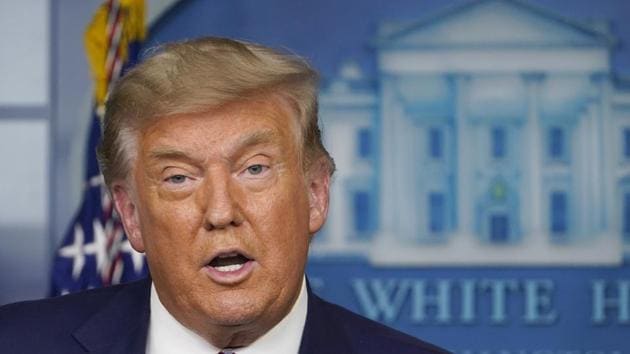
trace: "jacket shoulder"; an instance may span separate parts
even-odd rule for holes
[[[353,348],[353,352],[360,353],[383,353],[412,354],[446,354],[451,352],[434,345],[357,314],[342,307],[325,301],[320,299],[322,308],[327,313],[331,321],[341,328],[349,340],[349,345]]]
[[[39,300],[21,302],[0,306],[0,352],[6,349],[11,349],[11,352],[29,352],[29,348],[49,348],[49,353],[64,347],[68,348],[77,345],[72,336],[72,332],[109,302],[122,290],[132,285],[126,284],[85,291],[73,294]]]
[[[103,303],[107,301],[121,289],[124,285],[115,286],[90,290],[51,298],[36,300],[19,302],[6,305],[0,307],[0,333],[5,333],[6,330],[10,328],[14,329],[22,324],[28,325],[31,329],[34,326],[48,326],[48,322],[54,322],[62,326],[75,321],[84,319],[90,315]]]

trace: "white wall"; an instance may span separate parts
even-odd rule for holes
[[[47,294],[51,258],[80,202],[84,172],[84,151],[89,121],[92,89],[83,47],[83,33],[93,14],[102,1],[98,0],[81,1],[71,0],[22,0],[18,1],[0,1],[0,105],[0,270],[0,305],[13,301],[43,297]],[[173,0],[146,0],[148,21],[154,21],[177,1]]]
[[[48,62],[49,4],[47,0],[0,1],[0,110],[0,270],[0,304],[16,299],[41,296],[46,289],[48,246],[48,129],[49,77]]]

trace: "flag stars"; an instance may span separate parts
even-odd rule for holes
[[[72,275],[75,280],[79,277],[85,264],[85,259],[87,255],[95,255],[96,259],[96,266],[99,272],[103,270],[104,268],[107,256],[106,243],[106,236],[102,226],[99,220],[95,219],[93,222],[93,230],[94,240],[90,243],[85,243],[85,234],[81,224],[75,224],[74,231],[74,241],[70,244],[61,248],[59,251],[60,256],[66,258],[73,258],[73,266]]]
[[[73,264],[72,273],[73,279],[77,280],[81,272],[85,263],[84,240],[84,234],[83,229],[80,224],[75,224],[74,231],[74,241],[73,243],[63,247],[59,251],[59,256],[66,258],[73,258]]]
[[[106,233],[99,219],[93,219],[93,227],[94,241],[91,243],[85,245],[85,254],[94,254],[96,257],[96,263],[97,271],[102,273],[104,269],[107,258],[107,238]]]

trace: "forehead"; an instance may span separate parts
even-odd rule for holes
[[[146,154],[149,150],[159,147],[184,147],[193,151],[206,151],[210,149],[228,150],[243,145],[251,145],[265,143],[275,143],[290,147],[296,146],[299,138],[298,122],[294,111],[285,101],[275,98],[259,97],[229,104],[201,113],[179,114],[157,118],[140,132],[140,147]]]

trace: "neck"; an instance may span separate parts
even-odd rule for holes
[[[253,320],[245,323],[217,323],[203,315],[201,311],[189,311],[187,316],[169,311],[174,318],[186,327],[194,332],[206,341],[217,348],[236,348],[245,347],[250,345],[263,336],[268,333],[290,313],[303,292],[306,297],[306,285],[304,279],[302,286],[291,298],[290,303],[279,304],[273,303],[268,306],[263,313],[258,316]],[[177,306],[170,306],[162,302],[167,309],[172,308],[180,308]],[[195,313],[197,316],[190,316],[190,313]]]
[[[244,324],[243,318],[239,323],[238,318],[230,318],[229,314],[223,313],[223,323],[218,323],[221,318],[205,315],[198,315],[204,312],[188,306],[186,322],[180,319],[167,309],[167,305],[159,298],[155,286],[151,291],[151,319],[147,347],[147,353],[159,354],[177,352],[203,353],[208,352],[219,352],[223,349],[229,348],[239,351],[244,350],[237,348],[247,347],[258,352],[298,352],[306,320],[308,307],[308,293],[305,280],[300,290],[295,296],[291,296],[292,301],[283,301],[284,308],[273,308],[276,304],[272,303],[265,307],[265,312],[248,318],[253,319]],[[211,317],[215,322],[210,322]],[[196,314],[193,318],[190,314]]]
[[[248,324],[232,326],[218,325],[206,325],[204,331],[200,332],[194,329],[193,330],[211,344],[218,348],[236,348],[245,347],[250,345],[276,325],[288,312],[280,318],[267,321],[256,321]]]

